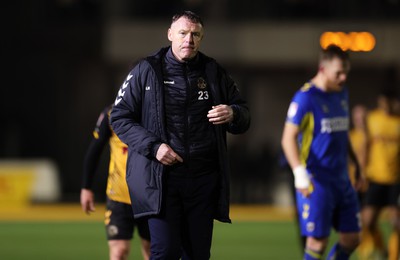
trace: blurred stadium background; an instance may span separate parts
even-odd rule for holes
[[[237,207],[233,209],[235,221],[255,221],[253,216],[261,216],[260,221],[269,221],[268,216],[277,210],[283,209],[278,218],[290,222],[291,216],[290,176],[281,164],[280,138],[288,104],[295,90],[316,72],[319,45],[331,41],[351,49],[352,69],[348,82],[352,104],[361,103],[370,108],[374,106],[377,93],[383,88],[400,89],[400,0],[275,0],[271,1],[209,0],[104,0],[18,0],[4,2],[1,9],[2,25],[2,54],[3,68],[0,107],[3,118],[0,131],[0,210],[1,219],[0,237],[16,233],[16,225],[9,233],[1,231],[11,220],[44,219],[47,214],[65,215],[62,221],[75,220],[82,221],[78,205],[84,153],[89,143],[94,125],[101,110],[113,101],[120,84],[137,60],[168,44],[166,34],[172,14],[179,10],[189,9],[197,12],[204,18],[206,33],[201,50],[219,61],[233,76],[250,105],[253,119],[250,131],[243,136],[229,137],[229,149],[232,159],[232,201]],[[98,181],[94,187],[98,202],[104,203],[108,156],[106,151],[98,171]],[[359,32],[370,33],[370,38],[351,38]],[[57,203],[59,208],[43,208],[42,203],[46,205]],[[101,222],[101,213],[91,220]],[[234,210],[251,204],[243,210]],[[328,38],[326,32],[334,32]]]

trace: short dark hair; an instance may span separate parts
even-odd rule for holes
[[[174,15],[173,15],[171,24],[173,23],[182,17],[184,17],[191,21],[191,22],[195,23],[199,23],[203,26],[204,26],[203,22],[200,16],[195,13],[191,11],[183,11],[178,13]]]
[[[322,50],[320,56],[320,61],[328,60],[332,60],[334,58],[338,58],[342,60],[343,61],[348,61],[350,60],[349,55],[347,52],[342,50],[339,46],[331,44],[327,48],[323,49]]]

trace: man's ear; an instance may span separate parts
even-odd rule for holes
[[[172,41],[172,35],[171,28],[169,28],[167,33],[168,37],[168,40],[171,41]]]

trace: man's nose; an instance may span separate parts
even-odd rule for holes
[[[185,42],[186,41],[190,43],[191,43],[195,40],[193,40],[194,38],[192,33],[188,33],[185,38]]]

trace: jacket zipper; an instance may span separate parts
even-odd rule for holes
[[[186,96],[185,115],[185,136],[184,140],[185,140],[184,144],[185,154],[186,156],[185,161],[189,161],[190,159],[189,142],[190,144],[189,137],[189,125],[188,110],[190,102],[191,96],[191,92],[190,79],[189,79],[187,71],[188,71],[188,66],[189,65],[185,64],[184,69],[184,75],[186,83]]]

